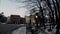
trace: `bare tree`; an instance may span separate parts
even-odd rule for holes
[[[27,0],[22,3],[26,3],[26,4],[25,8],[26,7],[30,10],[31,10],[37,7],[38,9],[39,7],[39,13],[41,17],[40,20],[41,18],[40,22],[44,24],[46,22],[44,20],[46,15],[49,14],[50,19],[49,20],[54,24],[56,22],[58,26],[58,28],[56,29],[60,30],[58,29],[60,24],[60,23],[59,19],[60,21],[60,0]],[[34,14],[36,11],[33,11]],[[45,15],[45,13],[46,13],[46,14]]]

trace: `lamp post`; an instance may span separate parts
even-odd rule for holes
[[[35,17],[36,21],[36,26],[38,29],[38,14],[37,12]]]
[[[38,18],[38,16],[35,17]]]

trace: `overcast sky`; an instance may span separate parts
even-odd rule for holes
[[[23,3],[19,3],[18,1],[12,0],[0,0],[0,13],[3,12],[4,12],[5,17],[6,16],[10,16],[12,14],[21,15],[23,17],[26,15],[28,15],[28,10],[25,8],[19,8],[26,5]],[[26,1],[24,0],[18,0],[21,1]]]

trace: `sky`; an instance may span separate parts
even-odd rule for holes
[[[13,0],[0,0],[0,13],[3,12],[4,12],[5,17],[6,16],[10,16],[11,14],[16,15],[20,15],[21,17],[25,17],[24,16],[29,14],[27,13],[29,13],[27,9],[21,6],[25,6],[25,4],[23,3],[17,2],[20,1],[26,1],[24,0],[17,0],[19,1]]]

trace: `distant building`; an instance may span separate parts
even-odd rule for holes
[[[33,15],[31,16],[25,16],[26,22],[26,23],[30,23],[30,19],[31,20],[31,24],[34,23],[35,23],[35,16]]]
[[[25,16],[26,23],[29,23],[30,21],[30,16]]]
[[[20,22],[20,15],[12,15],[8,18],[8,20],[9,18],[8,23],[13,24],[19,24]]]
[[[21,15],[12,15],[8,17],[7,22],[9,24],[25,24],[26,23],[25,18],[21,17],[19,16]]]
[[[25,18],[21,17],[20,20],[20,24],[26,24],[26,22]]]
[[[33,14],[31,17],[31,23],[35,23],[35,16]]]

